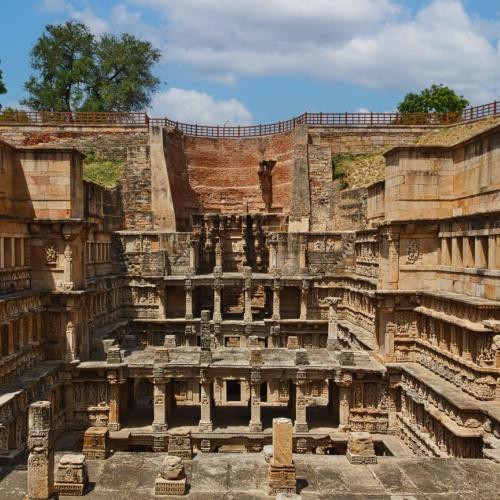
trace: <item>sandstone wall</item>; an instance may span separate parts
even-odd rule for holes
[[[123,161],[121,185],[121,193],[123,208],[123,218],[127,227],[131,229],[151,229],[153,219],[151,209],[151,172],[149,156],[149,131],[147,126],[65,126],[45,125],[41,126],[25,125],[16,126],[0,124],[0,139],[20,148],[32,146],[47,147],[65,147],[78,149],[83,152],[92,151],[101,156]]]
[[[413,144],[424,134],[436,129],[436,127],[417,126],[405,127],[371,127],[367,126],[354,128],[338,127],[321,128],[309,127],[310,140],[312,144],[326,145],[330,145],[332,155],[345,153],[358,154],[369,154],[389,149],[393,147],[409,144]]]

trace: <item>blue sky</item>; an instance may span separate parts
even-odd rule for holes
[[[449,84],[476,105],[500,97],[500,2],[494,0],[147,0],[3,0],[0,36],[0,64],[9,93],[0,98],[3,105],[16,105],[24,94],[23,85],[30,73],[29,52],[46,24],[75,19],[85,22],[96,35],[106,32],[128,32],[149,40],[162,51],[163,56],[155,71],[162,80],[161,88],[153,100],[151,114],[183,121],[211,124],[239,124],[272,122],[308,111],[393,111],[406,92],[418,90],[433,83]]]

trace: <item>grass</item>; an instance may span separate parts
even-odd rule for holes
[[[87,151],[83,167],[83,178],[87,181],[93,182],[109,189],[117,187],[121,175],[122,161],[112,158],[107,158],[92,151]]]
[[[364,187],[384,178],[385,160],[381,152],[369,154],[352,154],[348,153],[335,155],[332,160],[333,170],[333,178],[341,181],[341,189]]]

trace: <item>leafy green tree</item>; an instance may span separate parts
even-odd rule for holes
[[[139,111],[145,108],[150,104],[151,94],[158,86],[160,80],[151,73],[151,68],[160,58],[160,53],[149,42],[140,40],[128,34],[123,34],[121,38],[111,35],[104,35],[96,45],[96,53],[97,65],[91,85],[89,97],[83,109],[102,111]]]
[[[44,34],[40,37],[31,54],[31,66],[35,72],[24,85],[29,96],[21,102],[34,110],[53,111],[137,111],[145,108],[150,102],[152,94],[160,82],[151,72],[152,65],[159,60],[160,54],[150,43],[125,34],[119,38],[112,35],[104,35],[97,39],[84,24],[71,21],[61,25],[48,25]]]
[[[40,38],[32,50],[31,57],[31,67],[38,73],[30,77],[25,84],[25,88],[29,96],[21,103],[35,110],[56,111],[72,111],[80,109],[86,100],[86,93],[90,77],[94,71],[95,65],[93,55],[95,42],[94,37],[85,25],[77,22],[67,22],[62,25],[46,25],[46,31]]]
[[[452,112],[460,113],[470,102],[461,95],[457,95],[454,90],[441,84],[433,84],[432,86],[423,90],[419,93],[408,93],[405,97],[403,101],[399,103],[397,108],[400,113],[426,113],[431,112],[448,113]]]
[[[0,71],[0,95],[3,94],[5,94],[7,91],[7,89],[4,83],[3,82],[3,74],[1,70]],[[1,110],[1,106],[0,104],[0,108]]]

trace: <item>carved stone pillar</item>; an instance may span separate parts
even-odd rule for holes
[[[158,319],[165,319],[166,317],[166,290],[165,285],[163,282],[159,282],[161,283],[158,283],[156,289],[158,297]]]
[[[192,280],[190,279],[186,279],[185,282],[185,320],[189,320],[193,319],[193,296],[192,298],[193,291]]]
[[[213,429],[212,417],[211,413],[212,405],[212,380],[202,377],[200,382],[201,384],[200,413],[199,432],[211,432]]]
[[[343,373],[336,381],[339,388],[339,429],[344,430],[349,430],[349,420],[352,397],[352,375],[349,373]]]
[[[390,227],[387,235],[388,243],[387,281],[386,286],[387,289],[398,289],[399,273],[399,254],[400,248],[399,241],[400,243],[399,227]]]
[[[110,431],[116,431],[120,430],[121,426],[120,421],[120,390],[121,384],[125,382],[124,380],[117,378],[115,373],[108,375],[109,399],[109,408],[108,427]]]
[[[213,284],[214,296],[214,305],[213,322],[222,322],[222,310],[221,312],[222,303],[221,305],[222,299],[222,288],[221,273],[217,272],[218,273],[214,272],[214,280]]]
[[[66,320],[65,337],[66,341],[65,356],[65,361],[68,363],[75,363],[77,356],[76,357],[77,334],[77,318],[75,313],[67,312],[66,315]]]
[[[281,286],[280,281],[279,279],[275,279],[273,285],[273,305],[272,318],[274,321],[278,321],[281,319],[280,314],[280,294]]]
[[[223,268],[223,256],[222,249],[223,235],[221,231],[219,238],[216,238],[215,247],[215,268],[222,272]]]
[[[270,239],[269,242],[269,271],[271,274],[275,272],[278,266],[277,251],[278,241],[275,239]]]
[[[463,349],[462,354],[462,358],[467,361],[471,361],[472,357],[471,356],[469,345],[469,337],[468,332],[465,328],[463,329],[462,330],[462,339],[463,339],[462,343]]]
[[[338,339],[338,322],[337,305],[342,299],[338,297],[327,297],[326,301],[328,305],[328,332],[327,345],[329,349],[333,349],[337,350],[340,349],[340,343]]]
[[[310,284],[307,280],[303,280],[301,289],[300,312],[300,319],[303,320],[307,320],[308,306],[308,297],[310,288]]]
[[[54,449],[52,431],[52,404],[48,401],[38,401],[30,405],[29,414],[28,445],[29,454],[28,463],[27,498],[30,500],[38,500],[51,498],[54,492]]]
[[[307,407],[306,386],[307,382],[305,370],[297,372],[296,385],[296,396],[295,401],[296,405],[295,418],[295,432],[308,432],[307,413]]]
[[[389,385],[387,395],[388,426],[388,430],[392,433],[396,433],[398,429],[398,425],[396,417],[397,415],[397,405],[399,390],[399,375],[391,375],[389,379]]]
[[[192,274],[196,274],[197,270],[197,258],[198,241],[191,237],[190,237],[188,241],[189,251],[189,273]]]
[[[64,280],[63,285],[64,290],[74,290],[73,275],[73,267],[72,263],[73,259],[72,245],[71,242],[73,238],[70,236],[65,236],[64,264],[63,269],[64,270],[63,279]]]
[[[154,403],[154,419],[152,427],[154,432],[164,432],[168,429],[166,418],[167,411],[166,406],[166,383],[165,379],[161,378],[155,378],[154,381],[153,397]]]
[[[250,411],[251,415],[249,427],[250,432],[262,432],[261,411],[260,388],[262,380],[261,378],[261,374],[259,370],[252,370],[251,375],[250,383],[251,387],[251,392]]]
[[[299,235],[299,273],[302,274],[306,274],[308,273],[307,264],[307,244],[306,237],[303,235]]]
[[[243,269],[244,281],[244,322],[252,322],[252,310],[251,306],[252,306],[251,302],[252,296],[252,271],[250,267],[246,267]]]

